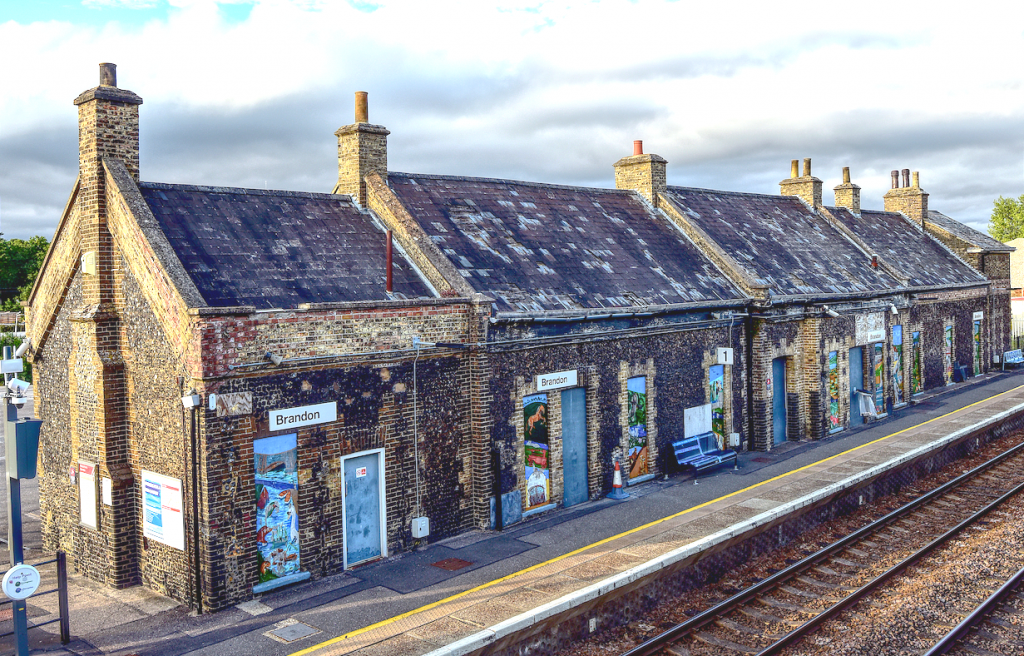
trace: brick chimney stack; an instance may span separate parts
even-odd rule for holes
[[[851,183],[850,172],[849,167],[843,167],[843,183],[834,188],[835,196],[835,205],[838,207],[843,207],[848,209],[855,214],[859,215],[861,211],[860,206],[860,186]]]
[[[78,569],[91,569],[89,575],[121,588],[138,582],[138,535],[135,486],[129,461],[124,350],[115,300],[114,245],[108,226],[108,198],[118,198],[112,181],[108,184],[107,169],[120,161],[137,183],[139,176],[139,95],[117,87],[115,64],[100,63],[100,85],[81,94],[73,101],[78,106],[80,161],[76,206],[82,293],[70,316],[72,347],[66,365],[74,375],[69,381],[71,402],[69,407],[73,458],[96,463],[96,476],[112,479],[111,508],[99,514],[96,530],[76,533],[76,540],[86,541],[80,552],[100,555],[95,561],[77,561]],[[99,570],[92,563],[105,563]]]
[[[780,193],[785,196],[798,196],[814,209],[822,207],[822,181],[811,174],[811,159],[806,157],[803,161],[803,175],[797,178],[798,160],[791,160],[791,178],[780,182]]]
[[[355,122],[339,129],[334,133],[338,138],[338,181],[332,193],[351,195],[361,206],[366,207],[366,194],[365,177],[374,172],[380,173],[386,180],[387,174],[387,137],[390,133],[384,126],[369,124],[367,92],[360,91],[355,93]]]
[[[630,189],[638,192],[657,208],[658,202],[657,194],[664,193],[667,189],[666,172],[667,160],[655,154],[643,154],[642,141],[638,140],[634,142],[634,152],[632,156],[622,158],[614,164],[616,189]]]
[[[928,211],[928,194],[920,187],[919,172],[913,172],[913,179],[911,183],[909,169],[903,169],[903,186],[898,188],[899,178],[899,171],[893,171],[893,187],[884,196],[884,210],[892,212],[901,212],[906,215],[925,230]]]
[[[83,289],[87,303],[102,304],[112,300],[113,285],[110,262],[111,253],[110,236],[106,227],[106,177],[103,165],[104,158],[121,160],[136,183],[139,178],[139,106],[143,102],[141,97],[130,91],[116,88],[116,64],[100,63],[100,85],[82,93],[73,101],[78,108],[79,138],[79,203],[83,219],[79,230],[83,260]]]

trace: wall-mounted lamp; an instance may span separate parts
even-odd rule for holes
[[[891,303],[889,307],[892,314],[892,315],[897,316],[899,315],[898,309],[895,305]]]
[[[827,306],[823,306],[825,307],[823,308],[827,315],[833,318],[836,318],[840,316],[840,314],[834,310]]]
[[[266,359],[271,361],[275,366],[279,366],[283,363],[284,359],[282,356],[269,352],[264,355]]]

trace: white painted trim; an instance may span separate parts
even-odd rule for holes
[[[345,460],[353,458],[376,454],[378,458],[379,483],[381,555],[368,560],[388,557],[387,530],[387,504],[385,478],[385,462],[384,455],[385,449],[377,448],[343,456],[339,458],[342,501],[343,541],[343,568],[348,570],[350,566],[347,553],[347,522],[346,511]],[[355,565],[367,561],[360,561],[350,565]]]

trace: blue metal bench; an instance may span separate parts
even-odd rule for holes
[[[683,467],[693,467],[695,475],[725,464],[737,462],[737,453],[732,450],[717,450],[717,439],[714,433],[708,432],[672,442],[675,455],[678,464]]]
[[[1015,367],[1024,363],[1024,355],[1020,349],[1004,352],[1002,359],[1002,370],[1004,370],[1007,364],[1011,365]]]

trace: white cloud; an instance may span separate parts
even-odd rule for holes
[[[1004,8],[999,19],[935,2],[927,10],[891,2],[795,5],[783,15],[773,3],[692,3],[640,0],[467,3],[455,0],[257,1],[243,21],[234,20],[213,0],[172,0],[165,18],[136,24],[0,23],[0,57],[21,64],[0,71],[3,87],[19,91],[0,95],[0,156],[45,132],[73,135],[76,123],[71,98],[96,83],[98,61],[117,62],[120,85],[142,95],[143,177],[197,183],[330,186],[333,129],[351,120],[352,91],[370,91],[371,119],[392,129],[390,160],[396,170],[506,176],[568,183],[611,184],[611,162],[628,152],[635,137],[670,160],[670,182],[773,193],[791,158],[814,156],[816,173],[832,186],[842,165],[852,166],[868,207],[880,207],[890,168],[919,168],[934,207],[963,219],[984,218],[995,196],[1021,194],[1022,75],[1024,6]],[[16,180],[0,172],[4,217],[19,213],[41,217],[41,232],[51,232],[68,189],[11,187]],[[74,142],[68,140],[21,153],[27,171],[40,162],[63,162],[68,188],[74,176]],[[190,161],[189,152],[202,154],[203,162]]]

